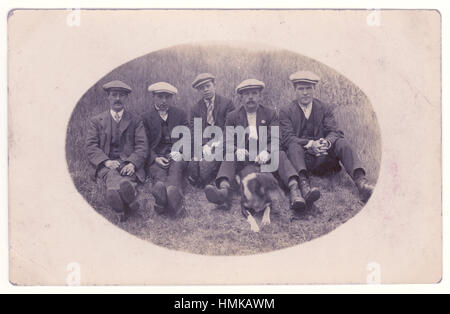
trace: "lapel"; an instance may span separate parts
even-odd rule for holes
[[[161,125],[161,119],[159,113],[154,106],[153,106],[150,117],[151,117],[151,124],[156,132],[155,142],[156,144],[160,142],[161,138],[161,132],[162,134]]]
[[[200,114],[203,120],[205,120],[207,116],[207,108],[203,98],[201,98],[198,102],[197,104],[200,110]]]
[[[176,120],[177,120],[177,117],[175,116],[175,112],[172,107],[169,107],[168,112],[168,116],[167,121],[169,129],[170,134],[172,130],[177,124],[178,124]]]
[[[130,124],[132,119],[130,114],[125,110],[123,114],[122,118],[120,122],[119,130],[120,132],[120,136],[123,134]]]
[[[319,136],[319,128],[321,124],[321,122],[323,118],[323,113],[322,109],[320,105],[317,101],[316,99],[313,100],[311,116],[313,117],[314,130],[314,134],[316,137]]]
[[[216,125],[218,120],[218,115],[220,111],[220,108],[221,100],[220,96],[216,94],[215,97],[213,113],[213,117]]]
[[[306,118],[297,100],[295,100],[292,105],[293,106],[292,115],[293,113],[292,119],[293,117],[292,121],[297,124],[297,128],[293,129],[296,131],[298,137],[299,136],[303,135],[300,133],[303,128],[303,124],[306,123]],[[314,122],[314,110],[312,110],[310,118],[313,118],[313,124]]]
[[[263,125],[262,122],[264,120],[266,120],[266,117],[265,117],[263,108],[262,108],[260,104],[257,109],[256,125],[258,133],[259,136],[259,127]],[[267,121],[266,122],[267,124]]]
[[[242,105],[239,112],[239,118],[238,125],[240,125],[244,127],[244,129],[248,128],[249,126],[248,118],[247,117],[247,113],[244,106]]]
[[[104,112],[100,118],[100,122],[102,126],[103,131],[106,136],[105,142],[104,145],[104,150],[106,154],[109,154],[110,150],[111,137],[112,127],[112,117],[110,113],[110,109],[109,111]]]

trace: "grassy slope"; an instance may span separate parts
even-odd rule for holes
[[[370,181],[375,182],[378,176],[381,147],[379,131],[375,115],[365,95],[353,84],[329,68],[310,59],[285,51],[256,51],[220,46],[180,46],[150,54],[134,60],[116,69],[104,77],[84,95],[75,108],[68,127],[66,146],[68,165],[76,187],[91,205],[109,220],[132,234],[162,246],[202,254],[249,254],[287,247],[307,241],[327,233],[354,216],[362,207],[358,201],[357,192],[348,176],[344,172],[325,178],[312,178],[312,184],[321,188],[322,196],[313,209],[299,217],[288,209],[288,200],[283,197],[276,197],[271,226],[254,235],[240,213],[239,200],[236,196],[231,212],[218,212],[206,200],[202,192],[189,186],[186,192],[186,214],[176,219],[157,215],[152,211],[153,199],[148,193],[152,184],[146,183],[141,189],[142,207],[137,216],[124,223],[120,223],[117,216],[105,206],[103,197],[104,187],[93,183],[88,176],[89,167],[84,150],[84,137],[88,118],[107,109],[101,85],[110,80],[120,79],[131,85],[134,91],[129,98],[129,109],[138,114],[145,112],[151,103],[151,96],[147,91],[148,85],[157,81],[168,81],[179,89],[177,105],[187,109],[198,99],[190,84],[196,74],[206,71],[216,74],[218,92],[233,99],[235,86],[244,79],[252,77],[263,80],[266,84],[266,104],[278,109],[291,101],[293,97],[291,85],[287,78],[292,72],[302,69],[315,71],[322,79],[317,89],[318,98],[335,106],[336,117],[341,128],[368,170]]]

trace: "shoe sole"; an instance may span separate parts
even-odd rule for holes
[[[370,198],[372,194],[373,190],[371,189],[364,189],[364,190],[360,192],[360,200],[364,203],[366,203]]]
[[[175,214],[177,214],[180,210],[182,205],[183,197],[181,193],[177,187],[173,186],[169,186],[167,189],[168,202],[168,206],[171,211]]]
[[[154,196],[156,203],[160,206],[165,207],[167,204],[167,191],[165,185],[161,182],[157,182],[154,186],[152,191],[152,195]]]
[[[317,190],[311,190],[310,192],[305,199],[307,205],[310,205],[317,201],[320,197],[321,195],[320,191],[316,189]]]
[[[124,212],[124,205],[122,200],[117,190],[111,190],[106,192],[106,199],[109,206],[116,212],[120,213]]]
[[[303,201],[299,200],[291,204],[291,209],[294,210],[304,210],[306,207],[306,203]]]
[[[120,183],[120,188],[119,193],[122,199],[126,204],[130,204],[134,202],[136,198],[136,193],[135,189],[131,183],[127,181]]]
[[[214,204],[221,205],[225,204],[226,202],[219,194],[218,196],[218,192],[216,188],[210,185],[208,186],[206,186],[204,190],[205,194],[206,197],[208,201]]]

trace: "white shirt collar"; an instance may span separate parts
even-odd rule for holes
[[[306,118],[309,119],[310,115],[311,115],[312,107],[312,102],[311,102],[306,106],[302,105],[299,101],[299,106],[302,110],[304,113]]]
[[[165,121],[167,121],[168,117],[168,110],[164,111],[163,110],[159,110],[157,106],[156,107],[156,103],[155,106],[156,112],[157,110],[161,118]]]
[[[120,122],[122,118],[124,111],[124,109],[123,109],[119,112],[116,113],[115,111],[111,109],[110,112],[111,115],[116,122]],[[116,115],[118,115],[118,120],[116,119]]]

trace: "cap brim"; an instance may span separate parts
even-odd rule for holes
[[[316,84],[320,81],[316,80],[312,80],[302,79],[300,80],[292,80],[293,85],[294,84],[301,83]]]
[[[245,90],[252,89],[262,89],[260,90],[264,89],[264,86],[258,85],[251,85],[243,87],[242,87],[236,90],[237,93],[239,93]]]
[[[131,90],[129,89],[118,87],[111,87],[107,88],[103,87],[104,90],[107,91],[120,91],[128,93],[131,93]]]
[[[164,93],[172,95],[175,95],[176,93],[172,91],[166,90],[155,90],[150,92],[153,92],[151,93],[157,94]]]
[[[208,78],[194,83],[192,85],[193,88],[197,88],[204,84],[206,84],[206,83],[214,81],[214,79],[212,78]]]

